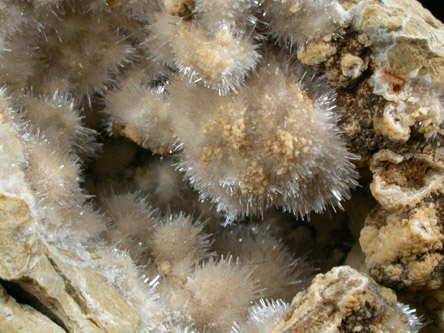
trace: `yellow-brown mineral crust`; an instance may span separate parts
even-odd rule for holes
[[[360,33],[350,30],[348,26],[343,26],[346,31],[344,35],[341,34],[326,38],[322,41],[314,41],[298,48],[297,55],[298,59],[305,65],[312,67],[319,71],[324,72],[332,85],[338,87],[348,87],[353,85],[363,74],[368,69],[370,58],[369,48],[371,45],[371,41],[366,33]]]
[[[436,209],[432,203],[429,207],[419,208],[409,211],[391,213],[381,208],[376,208],[367,218],[365,227],[361,232],[360,242],[363,250],[366,255],[366,261],[370,274],[378,281],[390,285],[402,288],[418,289],[425,287],[429,289],[435,289],[441,285],[442,281],[440,274],[443,257],[442,253],[444,236],[442,232],[442,228],[437,219]]]
[[[351,79],[356,79],[362,75],[362,73],[366,68],[366,66],[364,66],[364,62],[360,57],[347,53],[341,59],[340,65],[341,71],[344,76],[345,77]]]
[[[319,42],[313,42],[309,44],[302,50],[298,50],[298,58],[304,65],[311,66],[317,66],[328,61],[328,59],[337,53],[337,49],[335,46],[324,41]]]
[[[382,113],[382,111],[386,102],[383,97],[373,94],[372,88],[367,80],[364,80],[356,86],[354,90],[344,89],[338,89],[338,105],[341,106],[341,112],[339,124],[344,136],[348,139],[351,145],[351,150],[361,156],[362,161],[359,165],[365,165],[372,153],[376,151],[381,144],[382,138],[376,134],[373,125],[373,120],[376,114]]]
[[[245,122],[243,118],[239,118],[234,120],[232,124],[228,124],[224,125],[223,129],[223,133],[224,139],[228,141],[228,143],[232,145],[233,149],[239,151],[247,145],[247,141],[246,139],[247,135],[245,127]]]
[[[240,189],[243,195],[244,194],[252,193],[256,195],[263,195],[269,186],[269,182],[263,168],[255,161],[254,161],[249,165],[241,172],[240,177],[241,182]]]
[[[303,63],[325,73],[330,82],[338,88],[338,104],[342,107],[339,125],[345,137],[349,140],[352,151],[362,156],[357,165],[364,166],[368,163],[373,174],[371,192],[379,204],[367,218],[365,226],[361,233],[360,244],[365,254],[368,271],[377,281],[397,288],[414,290],[437,289],[442,285],[443,264],[443,222],[442,207],[444,178],[443,149],[443,128],[444,42],[443,25],[414,1],[398,1],[391,0],[382,2],[340,1],[341,5],[351,13],[362,5],[361,11],[350,21],[346,21],[340,26],[343,30],[320,40],[313,40],[298,46],[298,59]]]

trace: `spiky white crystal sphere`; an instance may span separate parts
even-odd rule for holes
[[[219,96],[216,92],[179,80],[171,84],[172,105],[180,105],[183,111],[173,114],[179,140],[182,144],[181,167],[203,198],[209,198],[218,205],[218,209],[227,213],[228,218],[262,214],[268,207],[275,206],[303,217],[312,211],[321,212],[329,205],[339,207],[341,199],[348,198],[348,190],[355,185],[356,173],[350,160],[354,156],[348,152],[336,126],[333,111],[335,107],[335,94],[322,79],[298,65],[284,65],[283,60],[270,56],[257,70],[257,74],[251,77],[239,94]]]

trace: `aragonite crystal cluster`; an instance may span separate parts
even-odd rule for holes
[[[416,332],[422,327],[419,318],[407,303],[414,303],[406,291],[425,290],[423,312],[436,326],[443,325],[444,299],[441,295],[444,272],[442,192],[443,178],[444,26],[413,0],[47,0],[0,0],[0,331],[29,331],[31,323],[39,323],[37,330],[53,332]],[[342,265],[354,241],[352,253],[361,272]],[[378,205],[367,215],[371,204],[364,192],[372,177],[370,191]]]

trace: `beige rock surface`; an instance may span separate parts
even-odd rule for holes
[[[106,278],[99,273],[87,267],[86,263],[72,252],[63,252],[55,246],[49,246],[41,241],[26,237],[24,231],[32,220],[26,205],[20,200],[2,196],[0,200],[0,255],[2,259],[0,263],[0,279],[7,281],[23,290],[37,300],[35,304],[36,308],[49,311],[54,318],[70,331],[77,332],[116,332],[129,331],[133,332],[142,331],[142,321],[136,312],[108,282]],[[5,329],[0,320],[0,330]]]
[[[437,289],[442,285],[443,265],[443,204],[442,195],[444,176],[442,160],[436,160],[429,154],[397,154],[390,150],[381,150],[373,156],[370,168],[373,173],[373,181],[370,187],[373,195],[380,205],[368,215],[365,226],[361,232],[360,243],[365,254],[369,272],[376,280],[387,285],[399,288],[418,289]]]
[[[299,292],[293,300],[290,309],[284,319],[274,328],[273,332],[360,332],[364,330],[368,332],[410,332],[408,320],[397,306],[397,299],[394,291],[380,286],[372,279],[347,266],[334,267],[329,273],[317,275],[308,290]]]
[[[372,56],[377,65],[385,65],[390,73],[405,80],[416,78],[426,78],[433,82],[438,83],[444,81],[444,25],[436,19],[416,1],[404,0],[389,0],[384,2],[374,1],[368,1],[363,11],[354,19],[353,28],[370,37],[373,51]],[[343,1],[349,4],[354,1]],[[384,30],[384,36],[380,35]]]
[[[27,332],[44,333],[61,333],[66,331],[52,321],[46,316],[41,313],[30,306],[17,303],[13,297],[9,296],[5,289],[0,284],[0,332],[12,332],[23,333]]]

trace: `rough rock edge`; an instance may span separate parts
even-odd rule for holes
[[[397,299],[394,291],[380,286],[372,279],[347,266],[334,267],[329,273],[317,275],[313,280],[311,285],[307,290],[299,292],[293,300],[290,309],[284,319],[271,332],[358,332],[362,331],[369,332],[410,332],[411,328],[408,319],[397,305]]]
[[[0,331],[9,332],[27,332],[32,331],[36,333],[62,333],[66,331],[41,313],[30,306],[17,303],[15,299],[7,294],[6,290],[0,285]]]

